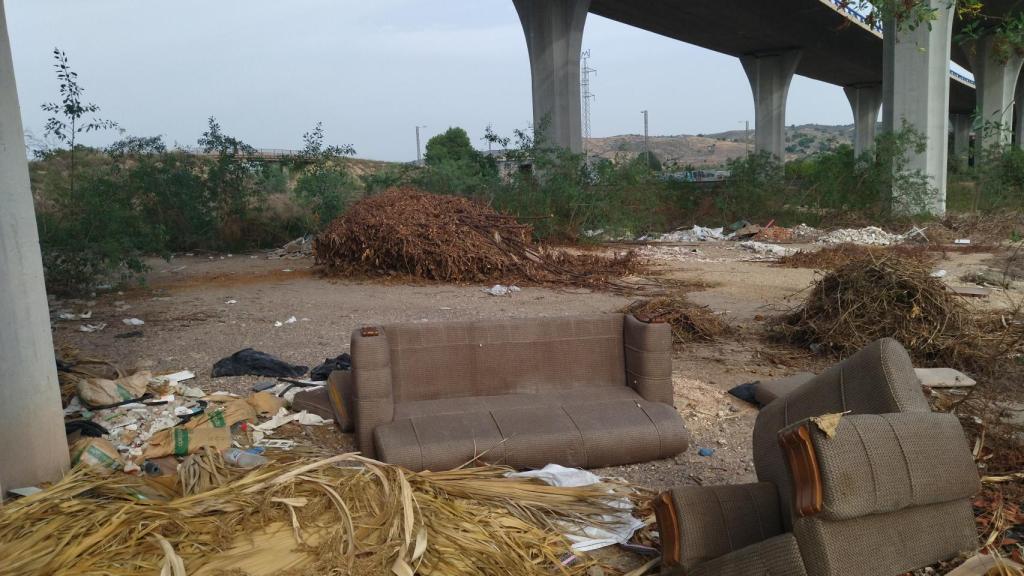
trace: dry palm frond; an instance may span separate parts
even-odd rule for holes
[[[101,476],[79,468],[46,491],[5,505],[0,511],[0,575],[56,573],[71,574],[100,573],[108,574],[167,573],[212,574],[227,570],[242,570],[250,574],[274,574],[283,572],[355,574],[584,574],[594,562],[586,560],[563,566],[571,546],[558,527],[562,521],[580,520],[599,525],[604,515],[616,512],[612,500],[639,496],[625,485],[612,483],[573,488],[552,487],[532,479],[506,478],[507,469],[493,466],[441,472],[414,473],[349,453],[321,460],[272,463],[200,493],[162,498],[148,480],[129,476]]]
[[[205,446],[199,452],[187,456],[178,467],[178,475],[184,495],[192,495],[202,493],[225,484],[232,476],[232,471],[228,469],[220,452],[209,446]]]
[[[723,334],[729,332],[729,326],[708,307],[695,304],[682,295],[676,295],[649,299],[639,299],[624,308],[620,312],[634,315],[642,321],[666,322],[671,325],[674,343],[685,343],[695,341],[713,341]]]
[[[331,273],[381,275],[406,274],[419,278],[452,282],[526,282],[614,289],[625,289],[617,278],[637,271],[640,265],[631,252],[614,258],[591,254],[571,254],[548,249],[533,242],[531,226],[519,223],[513,216],[501,213],[486,205],[463,197],[429,194],[413,188],[389,189],[380,195],[361,200],[353,205],[314,240],[315,261]]]

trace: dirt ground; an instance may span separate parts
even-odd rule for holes
[[[627,297],[588,290],[527,287],[510,297],[494,297],[481,290],[485,286],[322,279],[314,272],[310,258],[268,259],[266,254],[180,257],[153,261],[145,285],[122,292],[100,293],[87,300],[50,300],[55,319],[59,312],[94,312],[90,320],[54,321],[54,344],[75,346],[85,355],[109,359],[127,367],[147,368],[159,373],[190,369],[198,375],[191,383],[209,392],[223,390],[244,393],[261,377],[209,378],[213,362],[247,346],[267,352],[288,362],[313,366],[348,349],[349,332],[363,324],[563,315],[614,312],[632,300]],[[600,474],[622,477],[654,490],[680,484],[740,483],[755,480],[751,451],[751,433],[757,409],[727,394],[727,390],[741,383],[822,369],[828,362],[798,349],[769,347],[761,337],[765,318],[796,304],[817,273],[813,270],[778,267],[767,261],[746,261],[752,256],[729,242],[659,248],[665,257],[651,261],[666,277],[702,283],[707,287],[691,292],[690,298],[720,314],[737,329],[720,342],[677,347],[674,356],[675,403],[692,434],[691,447],[675,459],[599,470]],[[984,270],[992,262],[992,253],[951,253],[935,267],[947,270],[946,280],[955,285],[965,273]],[[1021,296],[1020,282],[1009,290],[995,292],[983,305],[998,306]],[[331,442],[339,449],[351,449],[354,438],[335,432]],[[107,328],[93,333],[79,332],[80,324],[106,322]],[[136,327],[123,324],[125,318],[140,318],[146,324]],[[698,456],[698,448],[713,448],[712,456]],[[137,330],[142,336],[122,337]]]

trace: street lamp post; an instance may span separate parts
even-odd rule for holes
[[[645,109],[641,111],[644,117],[644,148],[645,160],[649,168],[650,165],[650,157],[648,137],[648,110]]]
[[[415,128],[416,139],[417,161],[417,165],[422,165],[421,143],[420,136],[420,128],[425,128],[427,125],[417,125]]]

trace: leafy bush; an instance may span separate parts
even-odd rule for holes
[[[322,124],[318,122],[313,130],[303,135],[304,147],[298,159],[305,165],[305,170],[298,179],[293,193],[298,201],[309,210],[308,230],[317,231],[342,213],[346,207],[359,197],[358,181],[350,175],[341,159],[355,154],[355,149],[351,145],[339,146],[324,146],[325,137]]]

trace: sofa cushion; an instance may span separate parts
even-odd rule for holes
[[[629,387],[620,386],[607,388],[572,390],[535,394],[513,394],[399,402],[395,406],[395,420],[420,416],[473,412],[485,412],[493,409],[558,405],[611,400],[628,400],[643,401],[639,394]]]
[[[668,457],[685,450],[689,440],[682,419],[672,407],[629,397],[588,402],[568,396],[573,402],[562,402],[555,393],[541,398],[520,395],[471,399],[474,411],[452,412],[452,405],[440,402],[430,405],[439,412],[425,413],[426,404],[405,406],[407,417],[376,427],[374,438],[377,453],[382,460],[416,470],[445,470],[464,464],[478,455],[483,462],[507,465],[516,469],[539,468],[551,462],[572,467],[595,467],[624,464]],[[630,389],[623,387],[624,392],[635,395]]]
[[[586,388],[622,387],[626,385],[623,343],[623,314],[604,314],[584,317],[564,317],[388,325],[383,328],[389,346],[395,402],[403,402],[434,399],[524,393],[530,394]]]

